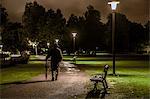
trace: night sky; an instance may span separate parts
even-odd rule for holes
[[[67,18],[69,17],[71,13],[73,13],[78,16],[79,15],[83,15],[83,14],[85,11],[87,6],[90,5],[95,6],[93,7],[101,12],[101,18],[104,23],[107,21],[107,16],[110,12],[111,14],[111,9],[109,5],[107,4],[107,0],[36,0],[39,4],[45,7],[46,9],[47,10],[51,8],[53,9],[57,9],[57,8],[61,9],[63,14],[64,14],[65,18],[69,19]],[[125,14],[130,21],[134,21],[135,22],[144,24],[148,21],[149,17],[149,0],[120,0],[120,3],[117,9],[117,13],[118,12]],[[21,18],[24,11],[24,8],[27,0],[6,0],[1,0],[2,5],[6,8],[10,19],[15,22],[16,21],[21,22]],[[33,0],[28,0],[29,1],[35,1]]]

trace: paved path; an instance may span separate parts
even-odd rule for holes
[[[3,90],[2,90],[1,94],[1,98],[4,99],[70,99],[78,97],[80,95],[86,94],[87,93],[87,89],[86,86],[88,81],[89,83],[89,76],[88,76],[84,73],[79,70],[72,64],[70,64],[66,62],[65,61],[62,65],[61,63],[60,73],[57,81],[52,81],[50,80],[51,78],[49,74],[48,79],[49,80],[45,80],[45,76],[46,75],[42,74],[28,81],[20,83],[21,84],[14,84],[10,86]]]

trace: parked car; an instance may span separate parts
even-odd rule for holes
[[[0,52],[0,67],[5,67],[11,65],[13,65],[14,64],[10,55],[10,52]]]
[[[11,57],[13,62],[17,64],[27,64],[29,59],[30,55],[28,51],[22,51],[21,54],[12,54]]]

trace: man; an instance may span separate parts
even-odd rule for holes
[[[61,48],[60,50],[57,44],[54,44],[54,47],[49,51],[47,56],[46,57],[46,65],[47,63],[48,58],[52,57],[51,58],[51,67],[52,77],[52,81],[57,80],[58,74],[59,61],[60,63],[61,61],[63,56],[62,55]],[[55,78],[54,80],[54,76],[55,74]]]

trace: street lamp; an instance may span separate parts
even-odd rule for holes
[[[114,12],[116,10],[117,6],[120,2],[118,1],[112,1],[107,3],[111,5],[111,8]]]
[[[48,49],[50,45],[50,44],[51,43],[47,43]]]
[[[38,54],[37,50],[38,42],[33,42],[33,45],[35,49],[35,54],[37,55]]]
[[[35,42],[37,41],[33,42],[29,40],[30,41],[28,41],[30,46],[31,44],[34,50],[35,47],[35,54],[37,55],[38,54],[37,49],[37,45],[38,47],[39,42]]]
[[[72,33],[73,39],[73,50],[75,56],[75,40],[77,33],[75,32]]]
[[[117,5],[121,2],[117,1],[112,1],[107,3],[111,5],[112,13],[112,47],[113,61],[113,75],[116,75],[115,70],[115,11],[117,7]]]
[[[59,40],[60,39],[55,39],[56,44],[58,44]]]
[[[0,52],[2,52],[3,45],[0,44]]]

